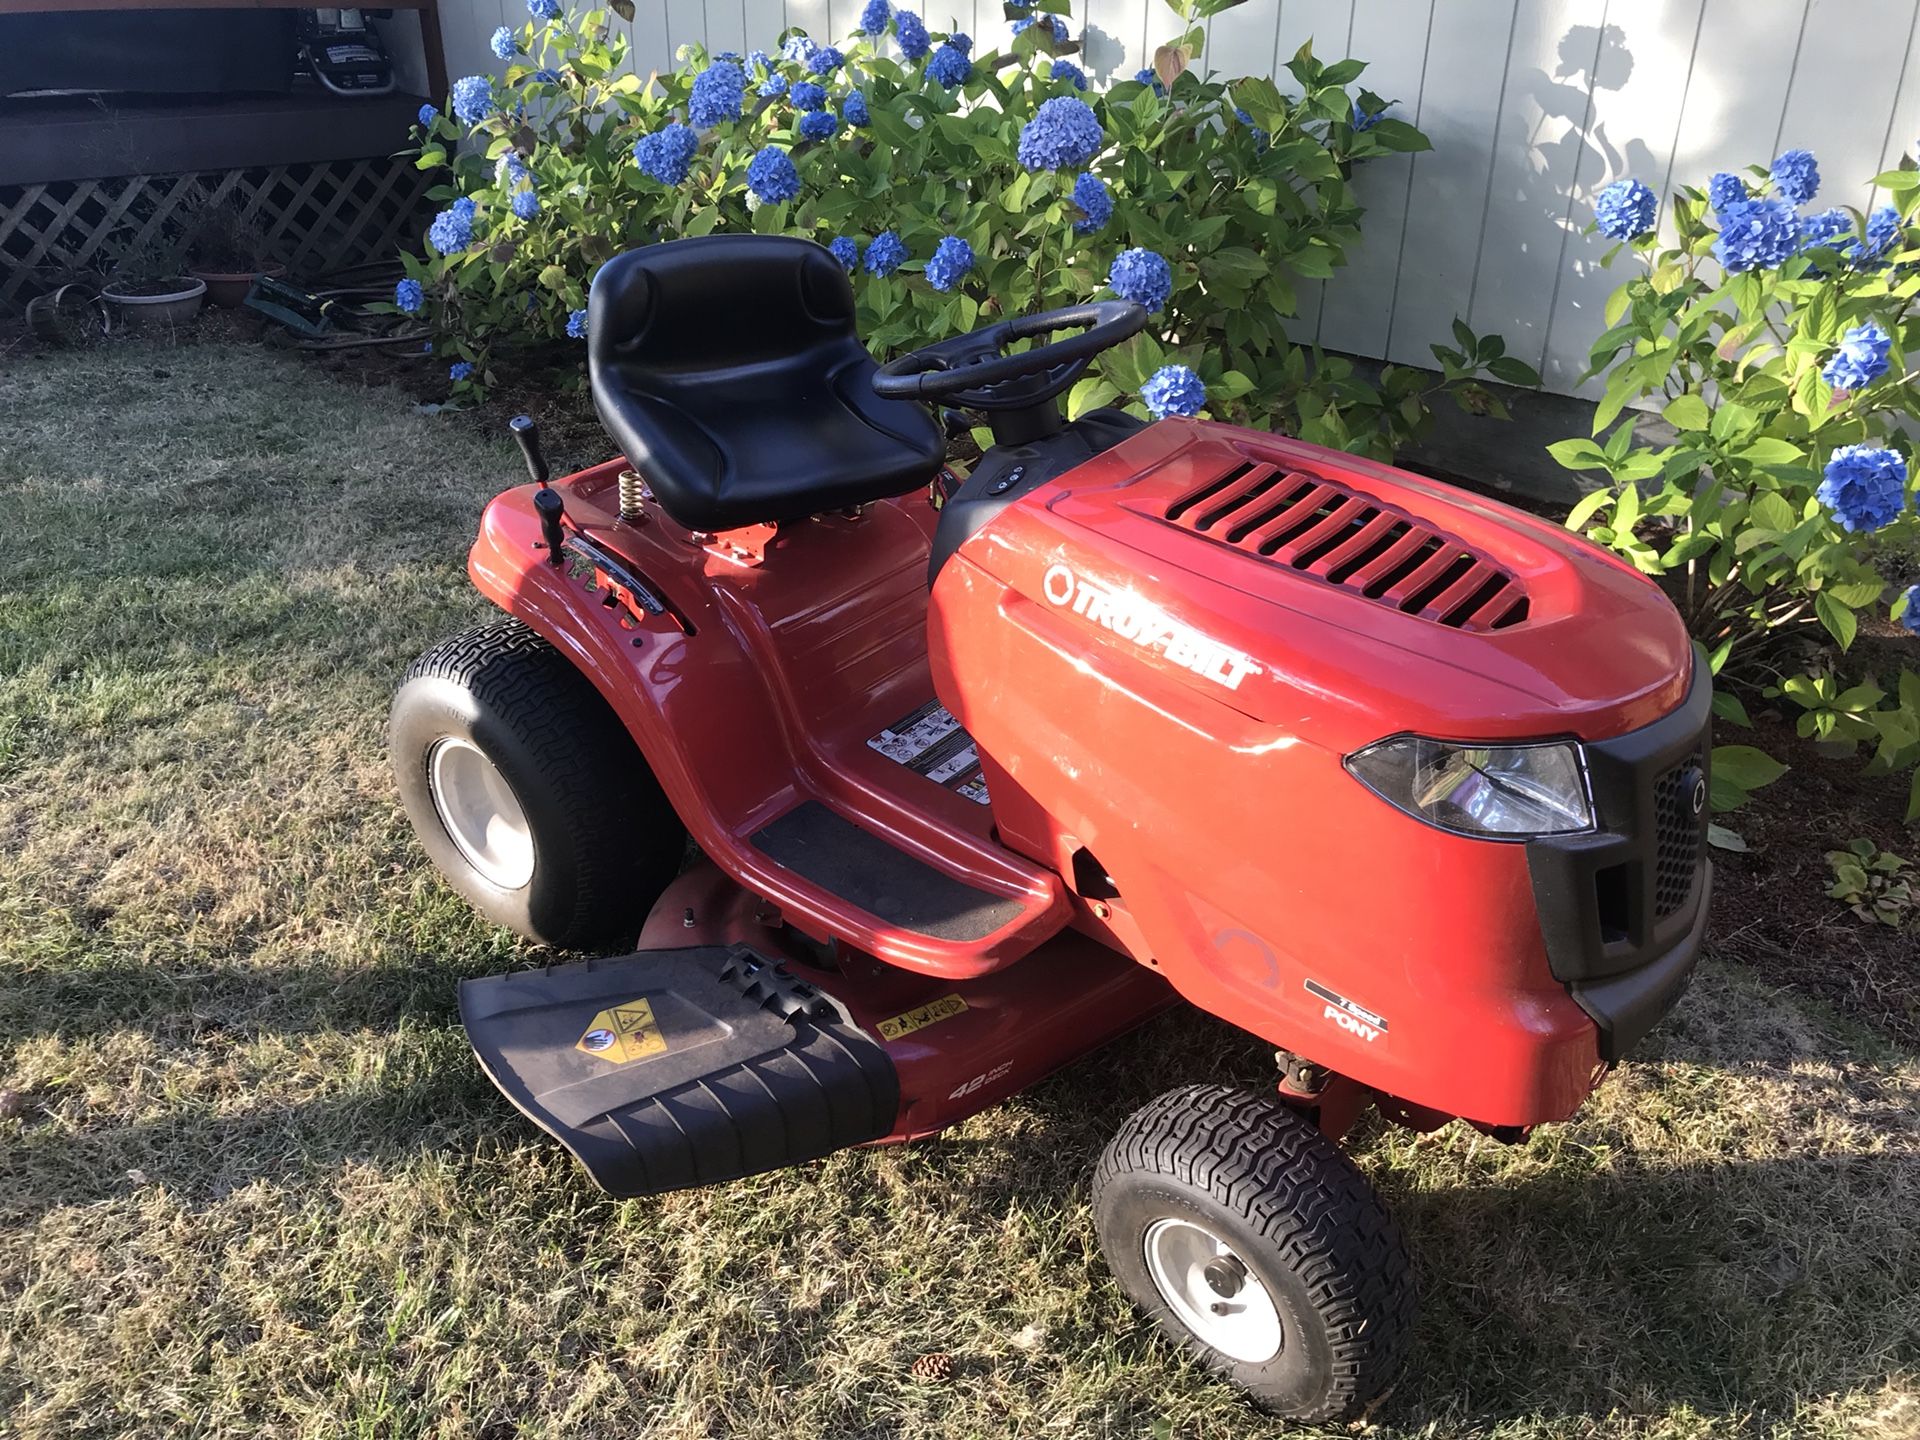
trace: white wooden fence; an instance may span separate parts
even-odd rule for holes
[[[1803,145],[1817,152],[1825,182],[1817,204],[1871,205],[1870,178],[1911,150],[1920,131],[1920,64],[1914,61],[1920,0],[1250,0],[1213,18],[1203,65],[1226,74],[1276,74],[1309,37],[1323,60],[1353,55],[1371,62],[1361,84],[1399,102],[1396,112],[1430,134],[1433,152],[1368,164],[1354,182],[1368,208],[1363,241],[1336,279],[1304,293],[1297,335],[1349,353],[1425,365],[1457,314],[1478,330],[1503,333],[1512,352],[1539,366],[1549,388],[1573,394],[1615,276],[1597,265],[1607,243],[1584,234],[1593,193],[1616,178],[1636,175],[1660,192]],[[768,47],[785,26],[836,39],[854,28],[863,0],[640,0],[632,35],[639,70],[668,66],[676,46],[693,40],[713,51]],[[1073,28],[1095,81],[1131,76],[1180,25],[1160,0],[1076,0]],[[441,0],[449,72],[456,76],[498,66],[485,44],[495,26],[525,21],[524,0]],[[983,48],[1008,35],[1000,0],[907,0],[935,30],[962,28]]]

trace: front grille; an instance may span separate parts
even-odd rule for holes
[[[1528,614],[1528,597],[1516,579],[1481,555],[1406,514],[1317,476],[1264,463],[1244,462],[1187,489],[1166,506],[1162,517],[1175,525],[1363,595],[1367,599],[1443,625],[1466,630],[1496,630],[1521,623]]]
[[[1705,811],[1696,817],[1692,807],[1691,785],[1682,783],[1686,777],[1700,775],[1701,755],[1697,751],[1689,759],[1667,771],[1655,784],[1656,855],[1654,885],[1655,919],[1663,919],[1679,911],[1691,898],[1697,877],[1700,832],[1706,821]]]

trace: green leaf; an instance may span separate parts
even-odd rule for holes
[[[1843,651],[1849,648],[1857,632],[1858,622],[1855,612],[1835,599],[1825,591],[1815,594],[1814,601],[1816,613],[1820,621],[1839,644]]]
[[[1739,745],[1713,747],[1711,769],[1716,782],[1723,779],[1743,791],[1750,792],[1772,784],[1787,772],[1788,767],[1755,747]]]
[[[1782,439],[1764,436],[1737,452],[1739,458],[1755,465],[1768,466],[1785,466],[1804,460],[1806,454],[1802,448]]]
[[[1707,429],[1711,419],[1711,414],[1705,401],[1699,394],[1685,393],[1675,398],[1662,412],[1665,419],[1677,429],[1683,431],[1702,431]]]
[[[1122,394],[1119,388],[1100,376],[1085,376],[1074,385],[1068,397],[1068,420],[1076,420],[1088,411],[1108,405]]]
[[[1542,382],[1539,373],[1531,366],[1513,356],[1502,355],[1492,360],[1487,368],[1496,379],[1511,385],[1529,388],[1538,388]]]
[[[1747,853],[1749,849],[1747,842],[1737,832],[1714,823],[1709,823],[1707,837],[1709,845],[1716,848],[1737,853]]]
[[[1586,494],[1570,511],[1565,522],[1566,528],[1577,532],[1610,501],[1612,494],[1612,489],[1603,487]]]
[[[1753,726],[1753,717],[1747,714],[1747,707],[1741,703],[1740,697],[1723,690],[1715,690],[1713,694],[1713,718],[1726,721],[1730,725],[1737,725],[1743,730],[1751,730]]]
[[[1548,451],[1559,464],[1568,469],[1588,469],[1605,467],[1609,459],[1602,449],[1590,439],[1574,438],[1553,443],[1547,447]]]

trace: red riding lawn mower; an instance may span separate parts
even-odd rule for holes
[[[1105,1255],[1124,1289],[1165,1328],[1272,1411],[1318,1422],[1360,1414],[1392,1384],[1414,1310],[1404,1239],[1338,1140],[1365,1104],[1422,1130],[1458,1117],[1503,1140],[1568,1116],[1686,985],[1706,927],[1709,695],[1676,612],[1646,578],[1553,525],[1403,472],[1259,431],[1098,410],[1067,424],[1057,401],[1096,353],[1144,328],[1139,306],[1107,301],[1007,321],[876,366],[856,335],[851,285],[827,250],[792,238],[727,236],[656,245],[609,261],[594,280],[588,338],[593,399],[623,458],[550,483],[529,421],[515,421],[535,480],[491,501],[469,560],[473,582],[512,619],[457,636],[420,658],[396,694],[390,741],[404,803],[429,855],[482,914],[553,947],[633,945],[637,953],[464,982],[461,1017],[492,1080],[614,1195],[648,1195],[798,1164],[843,1147],[924,1137],[1002,1100],[1183,999],[1280,1048],[1276,1095],[1199,1084],[1163,1095],[1124,1122],[1095,1169],[1092,1203]],[[986,415],[995,442],[954,489],[935,405]]]

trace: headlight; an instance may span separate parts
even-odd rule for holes
[[[1451,831],[1481,837],[1527,837],[1573,833],[1592,829],[1594,821],[1580,746],[1569,742],[1480,746],[1405,736],[1380,742],[1346,758],[1350,773],[1381,797],[1410,815]]]

